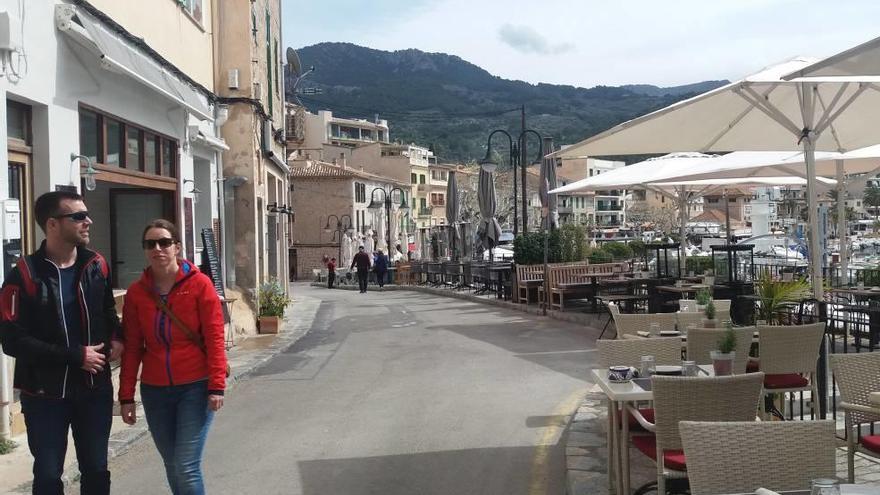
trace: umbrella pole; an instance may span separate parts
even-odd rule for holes
[[[836,160],[836,167],[837,191],[838,225],[838,233],[840,264],[840,284],[844,286],[849,285],[848,262],[848,245],[847,228],[845,200],[846,194],[846,187],[844,175],[844,164],[842,160]]]
[[[815,145],[813,141],[814,134],[810,132],[802,137],[807,176],[808,211],[809,225],[809,247],[814,297],[821,301],[824,295],[820,248],[818,222],[818,209],[816,193]]]
[[[730,221],[729,194],[727,188],[724,189],[725,205],[726,229],[726,240],[725,244],[733,244],[733,237],[731,231]]]
[[[678,193],[679,197],[680,221],[680,247],[681,251],[680,260],[680,274],[687,274],[687,267],[686,263],[687,259],[686,240],[686,224],[688,217],[688,204],[685,185],[681,187]]]

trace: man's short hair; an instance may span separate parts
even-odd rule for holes
[[[37,198],[34,208],[34,213],[37,223],[45,234],[47,221],[51,218],[61,214],[61,210],[60,203],[65,200],[76,201],[83,201],[83,196],[75,192],[61,191],[51,191],[43,194]]]
[[[363,250],[366,248],[363,246],[359,246],[359,250]]]

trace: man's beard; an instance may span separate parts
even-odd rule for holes
[[[65,233],[64,240],[78,247],[83,247],[88,245],[90,240],[89,236],[85,237],[80,236],[77,232],[71,232],[69,233]]]

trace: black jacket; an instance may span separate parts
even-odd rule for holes
[[[112,386],[109,366],[105,366],[103,371],[94,376],[80,369],[83,362],[83,349],[69,349],[67,343],[67,333],[60,303],[59,270],[45,255],[45,241],[34,254],[21,258],[18,263],[6,276],[0,296],[0,342],[5,353],[16,358],[14,386],[26,393],[47,397],[62,398],[74,387],[98,388]],[[77,249],[76,270],[79,281],[77,286],[81,313],[81,342],[91,345],[105,344],[102,352],[109,356],[112,339],[122,340],[122,333],[114,302],[108,264],[100,254],[82,247]]]
[[[356,267],[358,271],[366,271],[370,269],[371,262],[370,257],[365,251],[360,251],[354,255],[350,268],[354,268]]]

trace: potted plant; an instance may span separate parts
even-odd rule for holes
[[[710,299],[705,307],[704,314],[705,318],[703,321],[703,326],[706,328],[716,328],[716,322],[715,318],[716,314],[716,309],[713,300]]]
[[[285,309],[291,302],[280,283],[273,279],[261,285],[258,291],[257,297],[258,303],[258,326],[260,334],[278,334],[279,322],[283,317]]]
[[[756,320],[762,320],[770,324],[778,322],[778,314],[783,307],[796,303],[811,297],[811,286],[803,279],[798,279],[787,281],[773,280],[768,274],[760,278],[755,285],[755,294],[759,302],[755,316]]]
[[[717,344],[717,349],[709,352],[712,360],[714,371],[716,376],[726,376],[732,374],[733,362],[735,358],[735,351],[737,340],[731,324],[727,322],[726,328]]]
[[[697,292],[696,297],[697,311],[705,311],[705,308],[711,300],[711,296],[710,292],[706,289],[702,289]]]

